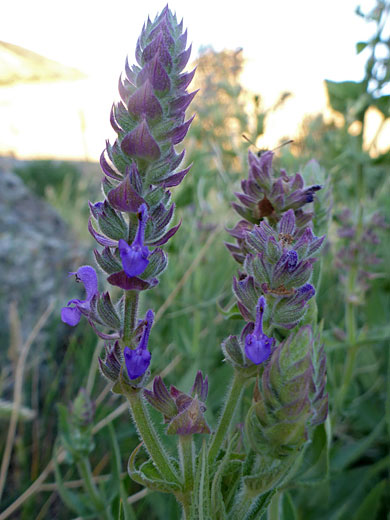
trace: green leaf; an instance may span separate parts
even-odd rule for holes
[[[298,520],[298,514],[295,506],[289,493],[288,492],[284,492],[282,497],[281,506],[281,518],[284,520]]]
[[[136,482],[152,490],[168,493],[174,493],[181,490],[181,487],[178,483],[163,481],[161,475],[151,460],[149,460],[141,465],[138,470],[135,465],[135,460],[138,453],[143,444],[141,442],[135,449],[131,455],[128,462],[128,472],[131,478]]]
[[[346,446],[345,443],[336,450],[331,459],[331,466],[332,472],[341,471],[362,456],[373,442],[381,435],[385,422],[384,418],[371,433],[367,436],[358,441]]]
[[[121,459],[119,446],[115,435],[115,431],[111,422],[108,426],[111,445],[111,471],[112,479],[111,481],[114,488],[115,496],[119,488],[120,502],[120,508],[121,520],[137,520],[133,509],[127,501],[127,494],[121,476]]]
[[[367,47],[368,43],[369,42],[357,42],[356,47],[356,51],[358,55],[360,53]]]
[[[389,118],[390,116],[390,95],[383,95],[383,96],[376,98],[373,99],[372,104],[383,114],[385,118]]]
[[[261,520],[267,509],[273,497],[277,490],[272,490],[259,497],[246,515],[245,514],[244,520]]]
[[[223,495],[221,488],[223,476],[226,474],[227,468],[230,461],[230,457],[233,446],[233,444],[237,441],[238,435],[238,434],[232,436],[227,449],[222,459],[219,463],[218,468],[214,476],[211,489],[211,509],[212,517],[218,520],[224,520],[226,517],[226,510],[224,502]]]
[[[235,301],[226,309],[223,308],[217,300],[217,306],[218,310],[225,318],[226,319],[241,319],[242,321],[242,317],[239,311],[239,309],[236,301]]]
[[[118,520],[125,520],[125,518],[123,506],[123,502],[121,499],[120,503],[118,515]]]
[[[57,485],[57,489],[60,496],[65,505],[71,510],[77,513],[81,517],[85,518],[91,513],[91,509],[87,507],[87,505],[85,502],[85,498],[80,494],[70,490],[64,484],[56,456],[53,457],[54,465],[54,472]]]
[[[327,479],[329,471],[329,443],[328,436],[325,424],[321,424],[315,429],[311,443],[307,447],[303,456],[302,462],[297,474],[294,477],[294,481],[298,480],[302,483],[314,485]]]
[[[364,499],[358,509],[354,514],[354,520],[366,520],[369,518],[373,520],[377,517],[378,510],[379,508],[382,495],[386,488],[387,482],[386,480],[382,480],[372,489]]]
[[[342,113],[345,117],[353,104],[355,104],[366,92],[366,90],[364,82],[355,82],[351,81],[335,82],[329,80],[325,80],[330,104],[333,109]],[[360,114],[356,114],[357,117]]]

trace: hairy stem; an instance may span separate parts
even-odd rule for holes
[[[228,396],[225,403],[216,431],[213,435],[208,454],[208,461],[209,465],[212,465],[220,450],[225,437],[230,425],[231,421],[240,401],[246,381],[236,372],[235,372]]]
[[[139,391],[130,391],[124,388],[124,393],[127,398],[130,405],[132,416],[138,430],[140,437],[144,444],[151,458],[163,477],[170,482],[180,482],[180,481],[172,464],[169,460],[153,426],[144,401]]]
[[[191,491],[193,487],[194,479],[193,454],[193,439],[192,435],[179,435],[179,450],[183,476],[184,486],[184,491]]]
[[[125,292],[125,300],[124,319],[123,342],[125,345],[129,345],[131,343],[134,330],[136,326],[137,317],[138,309],[139,295],[138,291],[134,291],[130,290]]]

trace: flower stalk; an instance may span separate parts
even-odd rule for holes
[[[133,419],[138,431],[147,451],[164,479],[170,482],[180,483],[180,479],[164,449],[157,433],[152,425],[151,420],[143,399],[139,391],[135,391],[125,388],[123,392],[128,401]]]

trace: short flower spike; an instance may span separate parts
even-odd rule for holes
[[[263,315],[265,310],[266,302],[265,298],[261,296],[258,301],[256,309],[256,320],[254,330],[252,334],[248,334],[245,339],[245,353],[248,359],[255,364],[260,364],[266,360],[271,354],[271,349],[275,343],[275,339],[267,336],[263,333],[262,327]]]
[[[71,326],[76,326],[79,322],[82,314],[87,314],[90,309],[90,303],[93,297],[97,294],[98,284],[96,272],[93,267],[87,265],[80,267],[76,272],[68,273],[71,275],[75,275],[77,281],[80,281],[84,284],[86,292],[86,300],[73,299],[68,302],[67,306],[62,308],[61,313],[61,318],[63,322]]]
[[[149,249],[144,243],[144,238],[146,223],[148,218],[148,214],[146,204],[142,204],[140,208],[139,217],[139,223],[136,236],[132,244],[128,245],[126,241],[122,239],[119,240],[118,245],[120,255],[122,262],[123,268],[127,276],[132,277],[137,276],[143,273],[149,263]]]
[[[154,318],[154,314],[152,310],[148,310],[146,314],[145,321],[146,324],[139,344],[136,349],[130,349],[129,347],[125,347],[124,351],[124,355],[127,372],[131,381],[144,375],[150,364],[151,354],[147,349],[150,332]]]

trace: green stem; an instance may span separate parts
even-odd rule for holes
[[[138,391],[130,391],[123,387],[124,393],[130,405],[132,416],[138,430],[140,437],[144,444],[151,458],[163,477],[170,482],[175,482],[179,483],[180,481],[171,462],[170,462],[158,437],[158,435],[151,422],[150,417],[146,408],[144,400]]]
[[[188,495],[186,495],[180,502],[183,508],[183,514],[182,519],[185,520],[190,520],[191,516],[191,506],[190,502],[186,499]]]
[[[348,347],[344,368],[342,384],[338,396],[338,408],[341,412],[343,406],[344,400],[352,379],[354,368],[356,355],[359,345],[356,340],[357,336],[356,309],[356,305],[352,302],[347,300],[346,304],[345,317]],[[356,269],[352,268],[349,273],[347,292],[347,299],[352,293],[354,288],[356,276]]]
[[[138,310],[139,292],[131,290],[125,292],[125,301],[124,318],[123,341],[124,345],[129,346],[131,343],[133,334],[136,324]]]
[[[280,516],[280,501],[281,497],[280,493],[277,492],[273,497],[269,506],[268,507],[267,516],[267,520],[279,520]]]
[[[101,516],[100,517],[104,519],[110,520],[112,519],[111,515],[105,509],[105,505],[102,499],[94,481],[89,460],[88,458],[84,457],[78,461],[77,466],[81,477],[82,477],[85,488],[89,496],[95,507],[96,511],[98,511]]]
[[[220,418],[220,420],[212,439],[208,454],[208,462],[211,467],[220,450],[226,434],[228,430],[235,411],[237,408],[241,398],[246,381],[235,371],[229,394],[225,402],[224,408]]]
[[[191,491],[193,487],[194,479],[193,454],[193,439],[192,435],[179,435],[179,450],[182,469],[184,485],[184,491]]]

